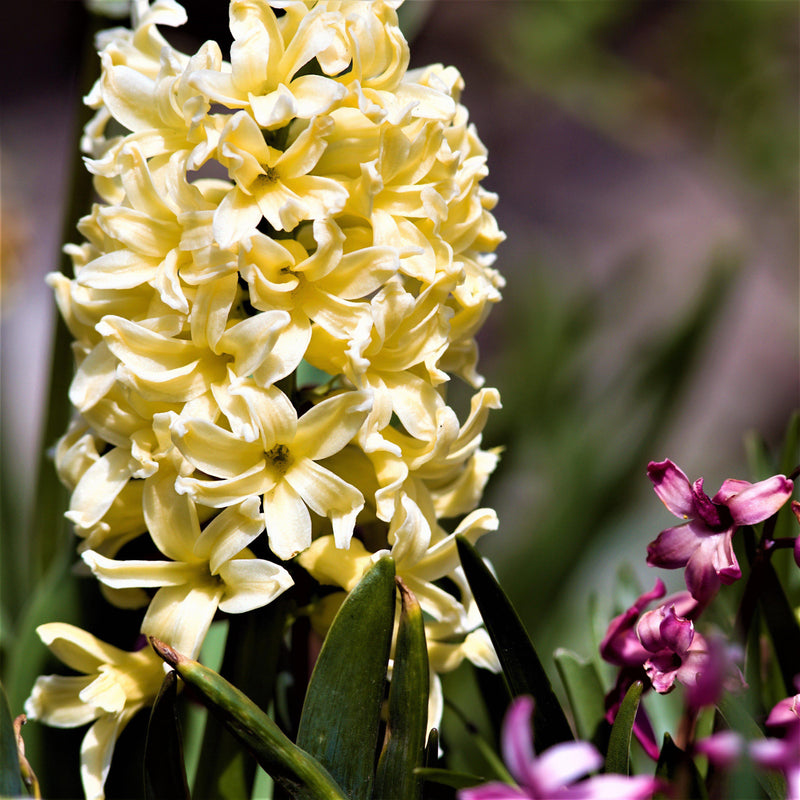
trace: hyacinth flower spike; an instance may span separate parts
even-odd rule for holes
[[[685,475],[671,460],[648,464],[648,475],[659,498],[674,515],[688,521],[684,524],[666,529],[648,547],[647,564],[670,569],[685,567],[685,583],[694,598],[704,606],[714,597],[722,584],[730,584],[741,578],[741,571],[732,547],[732,538],[738,526],[761,523],[777,512],[791,495],[794,483],[781,474],[756,483],[730,479],[725,481],[712,499],[704,492],[702,477],[692,484]]]
[[[595,747],[587,742],[566,742],[549,748],[537,757],[534,751],[531,724],[534,702],[530,696],[515,698],[505,718],[502,735],[502,747],[505,763],[519,786],[513,786],[497,782],[461,790],[458,794],[459,800],[641,800],[652,796],[660,784],[658,780],[647,776],[630,777],[613,774],[600,775],[579,781],[581,777],[600,768],[604,759]]]

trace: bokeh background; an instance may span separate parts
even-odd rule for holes
[[[620,563],[627,562],[649,588],[654,578],[644,565],[645,545],[671,521],[645,478],[646,462],[671,457],[693,478],[703,475],[712,492],[726,476],[747,478],[747,437],[756,430],[775,448],[798,401],[798,119],[800,4],[793,0],[409,0],[403,10],[412,38],[412,67],[438,61],[458,67],[467,83],[463,99],[490,154],[486,187],[500,195],[496,215],[507,236],[496,261],[507,280],[503,303],[494,309],[481,336],[481,371],[502,393],[505,408],[490,419],[484,444],[506,448],[502,462],[488,489],[485,504],[497,508],[502,528],[481,543],[544,655],[564,645],[588,655],[592,642],[587,610],[592,595],[607,607]],[[44,3],[16,3],[5,12],[1,35],[6,66],[2,83],[2,382],[3,558],[19,557],[8,541],[24,541],[34,505],[50,502],[34,490],[41,435],[54,307],[43,276],[58,267],[80,116],[81,54],[90,22],[77,0],[52,0]],[[225,2],[186,2],[192,24],[179,35],[188,49],[210,37],[225,40]],[[17,615],[4,610],[2,646],[13,643]]]

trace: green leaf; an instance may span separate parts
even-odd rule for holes
[[[297,743],[320,762],[333,776],[351,800],[368,800],[371,796],[380,717],[392,636],[395,602],[395,568],[392,558],[383,557],[370,569],[340,607],[323,644],[309,684],[298,730]]]
[[[177,679],[175,671],[170,671],[165,677],[151,711],[145,743],[144,766],[144,787],[146,800],[178,800],[178,798],[190,798],[183,756],[182,740],[176,705],[177,691]]]
[[[630,768],[630,746],[632,730],[643,689],[642,681],[635,681],[628,690],[622,702],[611,729],[605,766],[605,772],[610,773],[629,774]]]
[[[228,728],[253,755],[266,772],[296,800],[348,800],[333,778],[314,758],[290,741],[270,718],[244,694],[218,674],[199,663],[180,654],[162,642],[151,637],[151,644],[156,652],[177,671],[179,675],[194,691],[195,695],[211,712],[220,716]]]
[[[540,752],[550,746],[574,738],[565,715],[552,689],[549,679],[518,615],[510,601],[472,544],[459,534],[456,540],[461,563],[481,614],[496,651],[512,696],[531,694],[535,699],[534,721],[535,741]]]
[[[787,476],[800,465],[800,411],[795,411],[792,415],[788,424],[784,439],[782,453],[778,471]]]
[[[765,562],[763,567],[766,578],[761,586],[759,597],[759,605],[771,637],[776,657],[779,664],[787,695],[795,694],[794,676],[800,673],[800,626],[771,563]]]
[[[27,794],[21,771],[13,720],[4,689],[0,686],[0,797],[17,797]]]
[[[429,672],[424,624],[421,608],[413,593],[399,579],[396,579],[401,601],[401,610],[395,647],[394,664],[389,694],[388,739],[380,758],[376,774],[373,795],[376,800],[388,797],[398,800],[415,800],[421,797],[423,780],[413,771],[424,764],[428,708]]]
[[[656,777],[660,778],[670,784],[669,797],[681,798],[683,800],[708,800],[708,796],[701,777],[691,757],[676,745],[667,732],[664,739],[656,769]]]
[[[584,740],[592,740],[605,721],[605,696],[600,677],[594,663],[582,660],[575,654],[567,650],[559,648],[554,655],[556,666],[567,693],[578,737]]]
[[[425,767],[416,769],[416,773],[426,781],[440,784],[458,789],[474,786],[486,782],[486,778],[467,773],[454,771],[438,768],[433,768]]]
[[[274,690],[278,658],[288,610],[291,600],[284,594],[265,607],[246,614],[231,615],[220,674],[241,690],[262,709],[269,707]],[[255,762],[244,752],[235,738],[227,731],[220,717],[209,715],[205,727],[198,766],[193,786],[193,800],[240,800],[251,795],[255,774]]]
[[[429,733],[427,742],[425,747],[424,762],[425,767],[432,767],[439,761],[439,733],[437,728],[432,728]]]

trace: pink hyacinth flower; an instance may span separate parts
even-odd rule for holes
[[[800,725],[800,675],[796,675],[794,680],[795,686],[798,690],[797,694],[786,698],[777,703],[770,712],[765,722],[768,727],[775,727],[788,728],[795,725]]]
[[[747,742],[739,733],[732,731],[722,731],[696,743],[695,750],[705,755],[718,767],[724,769],[732,766],[739,760],[743,753],[747,752],[755,764],[764,769],[777,770],[785,776],[787,784],[786,800],[800,800],[800,716],[798,716],[798,705],[800,695],[796,695],[780,702],[774,707],[767,720],[767,725],[786,728],[783,738],[765,738]]]
[[[652,590],[641,595],[630,608],[612,620],[600,645],[600,654],[604,660],[621,667],[616,684],[606,697],[606,719],[613,724],[626,692],[639,679],[647,685],[649,677],[646,668],[657,651],[665,650],[660,643],[656,651],[648,650],[637,635],[637,627],[641,617],[652,602],[663,597],[666,589],[662,581],[657,579]],[[655,760],[659,757],[660,748],[643,704],[639,704],[633,726],[633,732],[649,757]],[[663,601],[666,606],[675,606],[677,614],[686,619],[691,618],[698,609],[698,605],[688,592],[682,592]],[[673,653],[669,650],[668,659],[672,659]]]
[[[742,576],[732,546],[732,537],[738,526],[760,523],[776,513],[791,495],[794,483],[781,474],[757,483],[731,479],[725,481],[712,499],[704,493],[702,477],[692,484],[685,475],[671,460],[648,464],[648,475],[658,496],[670,512],[688,522],[665,530],[648,547],[647,564],[670,569],[685,567],[685,582],[692,596],[705,606],[724,584],[730,584]]]
[[[458,800],[643,800],[650,797],[660,786],[659,780],[646,776],[629,777],[613,774],[598,775],[584,780],[577,780],[602,766],[604,759],[594,746],[586,742],[566,742],[551,747],[538,756],[534,753],[531,724],[534,702],[530,696],[515,698],[505,718],[502,735],[502,750],[507,767],[519,785],[513,786],[497,782],[458,791]]]

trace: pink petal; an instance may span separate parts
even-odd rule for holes
[[[645,664],[645,671],[655,691],[660,694],[665,694],[671,691],[675,683],[677,676],[677,670],[671,668],[672,662],[672,655],[668,653],[665,657],[655,656]]]
[[[668,459],[661,462],[652,462],[648,465],[647,472],[648,476],[653,483],[655,492],[667,508],[675,515],[684,519],[688,519],[694,516],[694,498],[691,485],[686,475],[671,461]]]
[[[731,523],[728,514],[723,507],[714,504],[711,499],[707,496],[703,490],[703,477],[695,481],[693,488],[695,512],[694,516],[708,527],[715,531],[725,527]]]
[[[509,770],[515,779],[526,785],[530,767],[535,757],[532,738],[531,722],[534,706],[533,698],[529,696],[522,696],[515,699],[508,710],[503,724],[502,739],[503,758]]]
[[[663,530],[659,535],[647,548],[647,565],[672,569],[684,566],[699,545],[699,538],[694,529],[695,525],[690,523]]]
[[[766,726],[785,727],[800,723],[800,694],[785,698],[775,705],[770,712],[765,722]]]
[[[793,752],[791,738],[784,739],[766,738],[750,742],[750,753],[754,761],[762,767],[770,769],[783,770],[795,763],[799,754]]]
[[[660,627],[660,634],[665,647],[680,655],[687,652],[694,637],[694,627],[692,622],[678,617],[673,605],[665,610]]]
[[[569,787],[558,794],[558,800],[645,800],[653,795],[662,785],[658,779],[647,776],[630,777],[613,774],[605,774],[596,776],[573,786]]]
[[[661,624],[663,620],[663,606],[643,614],[636,626],[636,633],[643,647],[651,654],[660,652],[664,647],[661,632]]]
[[[737,493],[729,497],[724,503],[729,509],[736,525],[756,524],[763,521],[778,511],[790,497],[793,489],[793,482],[782,475],[778,475],[746,487]],[[723,493],[725,483],[719,492]]]
[[[674,607],[676,615],[685,619],[694,619],[696,614],[701,609],[696,599],[692,597],[691,593],[685,590],[669,596],[662,605]]]
[[[654,600],[661,598],[665,594],[666,588],[661,579],[656,579],[656,583],[651,591],[641,595],[629,609],[612,620],[608,627],[606,635],[599,646],[601,657],[613,664],[621,666],[639,666],[647,657],[634,631],[635,624],[643,610]]]
[[[540,755],[530,769],[531,779],[529,786],[534,789],[534,795],[543,798],[555,797],[557,791],[585,775],[600,768],[603,763],[603,757],[595,747],[587,742],[575,741],[554,745]]]
[[[657,761],[660,754],[660,747],[656,740],[655,733],[643,705],[640,704],[636,714],[633,726],[633,732],[645,752],[652,760]]]
[[[519,788],[497,782],[493,782],[478,786],[459,790],[457,796],[459,800],[525,800],[531,796]]]
[[[730,498],[738,494],[748,487],[752,486],[752,482],[736,479],[726,479],[713,499],[714,503],[726,504]]]
[[[706,549],[698,548],[688,562],[684,575],[686,584],[693,597],[702,605],[706,605],[717,593],[721,584],[713,558]]]
[[[712,763],[721,767],[729,766],[736,762],[742,753],[744,742],[740,734],[733,731],[722,731],[697,742],[695,746],[696,751],[707,756]]]

